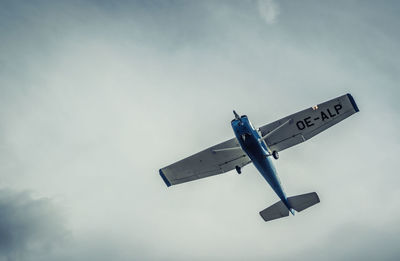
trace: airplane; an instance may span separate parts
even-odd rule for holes
[[[167,186],[174,185],[224,173],[234,169],[240,175],[243,167],[251,162],[270,185],[280,200],[271,206],[259,212],[264,221],[269,221],[289,216],[289,212],[293,215],[320,202],[317,192],[313,192],[295,196],[287,197],[283,189],[272,161],[272,156],[276,161],[279,157],[279,152],[303,142],[359,111],[358,106],[350,93],[344,95],[306,109],[255,129],[246,115],[240,115],[233,111],[235,117],[231,122],[235,137],[163,168],[158,171]]]

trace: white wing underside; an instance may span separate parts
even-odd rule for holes
[[[234,169],[237,166],[242,167],[251,162],[251,161],[246,154],[241,148],[236,138],[233,138],[204,150],[187,158],[179,161],[164,168],[160,169],[160,174],[168,186],[190,181],[215,175],[224,173]]]
[[[350,94],[347,94],[336,98],[296,113],[266,125],[262,126],[259,130],[265,141],[268,147],[272,151],[281,151],[288,148],[303,142],[309,139],[332,126],[345,119],[358,111],[358,108],[353,98]],[[279,131],[275,131],[278,127]]]

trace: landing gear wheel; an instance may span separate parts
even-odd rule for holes
[[[241,167],[237,166],[235,168],[238,174],[241,174]]]
[[[277,151],[273,151],[272,156],[273,156],[275,160],[279,159],[279,155]]]

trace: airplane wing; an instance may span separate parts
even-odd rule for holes
[[[281,151],[305,141],[359,111],[359,110],[353,98],[350,94],[347,94],[328,101],[296,113],[271,123],[263,126],[259,129],[264,140],[271,151]]]
[[[223,173],[235,169],[236,166],[242,167],[251,162],[249,158],[241,148],[236,138],[234,138],[211,147],[159,170],[160,174],[167,186],[169,186],[194,180],[203,178]]]

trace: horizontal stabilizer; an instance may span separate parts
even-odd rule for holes
[[[304,194],[291,197],[288,197],[288,201],[290,206],[295,210],[298,212],[300,212],[305,209],[314,205],[320,202],[319,198],[316,192],[312,192],[310,193]]]
[[[320,202],[319,198],[316,192],[312,192],[310,193],[304,194],[296,196],[288,197],[287,200],[290,207],[296,211],[299,212]],[[278,202],[260,212],[261,217],[266,221],[270,221],[276,219],[289,216],[289,210],[285,204],[281,201]]]
[[[280,201],[276,203],[260,212],[261,217],[265,220],[263,221],[269,221],[280,218],[285,217],[286,217],[289,215],[289,211],[282,201]]]

